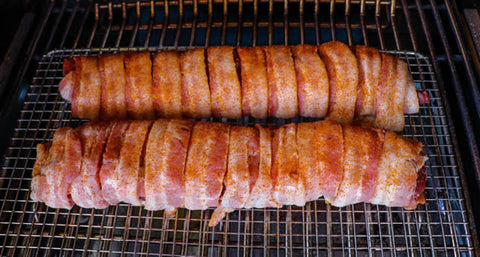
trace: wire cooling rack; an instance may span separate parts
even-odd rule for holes
[[[150,211],[124,204],[109,207],[104,210],[84,209],[76,206],[70,210],[53,209],[29,200],[31,174],[35,159],[35,145],[51,140],[55,129],[64,126],[78,126],[86,121],[71,118],[70,104],[62,99],[57,90],[57,86],[62,77],[63,58],[75,55],[90,55],[106,52],[143,49],[113,49],[63,50],[53,51],[42,58],[26,97],[11,145],[7,152],[0,176],[0,256],[91,256],[129,255],[150,256],[181,256],[190,255],[213,256],[345,256],[474,256],[474,249],[459,173],[442,103],[432,67],[428,59],[415,52],[390,52],[407,61],[417,88],[428,91],[431,98],[431,104],[421,106],[419,114],[407,115],[404,135],[421,141],[428,156],[427,169],[426,203],[413,210],[407,210],[367,204],[357,204],[341,208],[332,207],[320,199],[300,207],[287,206],[279,209],[238,210],[230,214],[215,228],[208,227],[208,222],[213,210],[195,211],[180,209],[176,218],[167,218],[162,211]],[[239,120],[210,119],[240,125],[312,121],[312,119],[297,118],[288,120],[243,118]]]

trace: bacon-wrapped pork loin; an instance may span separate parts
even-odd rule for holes
[[[53,142],[37,145],[37,159],[33,171],[31,198],[55,208],[71,208],[75,204],[87,208],[103,208],[121,202],[144,206],[149,210],[164,210],[172,216],[177,208],[200,210],[216,207],[209,225],[215,225],[229,212],[239,208],[260,208],[293,205],[301,206],[322,196],[335,207],[364,202],[411,209],[424,202],[423,193],[425,185],[425,159],[421,143],[381,129],[367,129],[349,125],[342,125],[333,121],[321,121],[309,123],[289,124],[276,128],[232,126],[224,123],[198,122],[182,119],[161,119],[154,121],[93,121],[77,128],[59,128],[54,135]]]
[[[356,121],[400,132],[404,126],[404,115],[419,112],[419,104],[429,102],[428,94],[417,92],[406,63],[402,60],[369,47],[360,45],[351,48],[341,42],[333,41],[317,46],[309,45],[253,47],[246,48],[226,46],[190,49],[184,52],[168,51],[155,53],[143,52],[131,52],[88,57],[82,56],[66,59],[64,63],[64,77],[59,86],[61,95],[72,102],[72,115],[80,118],[109,120],[114,119],[152,119],[156,117],[188,117],[195,118],[222,117],[235,119],[243,116],[287,118],[299,116],[330,119],[347,124]]]

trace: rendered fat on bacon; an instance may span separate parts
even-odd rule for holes
[[[126,83],[125,79],[124,56],[122,52],[118,54],[103,54],[98,56],[100,74],[102,83],[101,84],[100,118],[104,120],[125,119],[127,118],[127,111],[125,97],[125,91]]]
[[[70,188],[73,181],[80,175],[80,171],[82,156],[82,147],[79,135],[76,131],[70,128],[60,128],[55,133],[51,143],[41,144],[37,145],[37,160],[34,165],[32,182],[31,186],[32,190],[30,196],[32,200],[44,202],[49,206],[53,208],[65,208],[69,209],[73,207],[74,203],[70,194]]]
[[[265,47],[264,50],[266,58],[268,85],[268,115],[273,117],[284,118],[292,118],[298,115],[297,84],[294,64],[289,47],[283,46],[272,46],[270,47]]]
[[[229,46],[220,46],[216,47],[211,47],[207,48],[207,55],[209,79],[211,98],[212,115],[221,118],[226,117],[224,118],[239,119],[242,115],[242,111],[241,90],[233,54],[234,54],[234,48]]]
[[[181,117],[183,113],[182,102],[182,90],[180,64],[180,54],[176,51],[165,51],[163,52],[155,53],[152,58],[153,66],[152,77],[153,75],[153,86],[152,90],[155,112],[157,117]]]
[[[255,47],[243,48],[237,48],[237,52],[240,64],[241,87],[242,101],[242,106],[243,114],[247,116],[251,115],[255,118],[265,119],[268,115],[268,88],[266,64],[265,55],[262,47]]]
[[[183,112],[186,117],[199,118],[207,118],[211,117],[211,98],[207,74],[205,62],[205,49],[200,48],[189,50],[180,54],[182,93],[182,100]]]
[[[327,119],[331,119],[341,123],[349,124],[353,121],[355,112],[355,107],[357,95],[358,75],[358,70],[357,61],[355,56],[347,45],[337,41],[333,41],[319,45],[319,53],[326,67],[329,79],[329,92],[330,96],[329,101],[329,107],[327,117]]]

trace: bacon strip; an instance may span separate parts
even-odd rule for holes
[[[191,50],[181,53],[180,58],[182,79],[182,99],[183,113],[186,117],[199,118],[209,118],[211,115],[211,98],[205,62],[205,49],[199,49],[201,48]]]
[[[185,171],[185,207],[194,210],[202,210],[210,207],[214,207],[218,206],[223,187],[223,182],[227,164],[227,157],[229,142],[229,134],[230,126],[225,124],[219,123],[198,122],[194,125],[191,137]]]
[[[123,175],[119,165],[120,161],[121,150],[123,145],[125,136],[130,125],[130,121],[118,121],[114,123],[113,122],[110,134],[108,138],[103,156],[102,166],[99,173],[102,193],[103,198],[110,204],[117,204],[121,201],[121,197],[119,194],[121,191],[120,187],[122,187],[122,179]]]
[[[236,48],[240,61],[240,65],[242,104],[242,108],[243,114],[247,116],[251,115],[255,118],[263,119],[267,117],[268,105],[268,86],[265,56],[262,47],[252,47],[248,48]]]
[[[104,54],[99,56],[99,68],[102,80],[101,93],[100,118],[105,120],[120,119],[127,119],[127,109],[125,99],[125,89],[126,83],[125,78],[124,57],[122,53],[118,54]]]
[[[258,175],[254,183],[251,184],[250,196],[246,204],[245,208],[255,208],[276,207],[280,206],[273,197],[272,191],[274,182],[272,176],[271,172],[272,160],[272,151],[271,147],[272,133],[269,128],[264,128],[256,123],[256,128],[259,132],[259,166]]]
[[[80,170],[82,157],[82,150],[80,137],[75,130],[68,128],[59,128],[56,132],[51,143],[37,145],[37,161],[33,167],[32,191],[30,196],[32,200],[45,202],[49,206],[53,208],[65,208],[69,209],[73,207],[74,203],[70,195],[70,188],[73,181],[80,175]]]
[[[403,115],[407,83],[408,67],[406,63],[388,54],[382,53],[382,78],[376,92],[375,116],[374,127],[383,128],[395,131],[399,131],[403,130],[405,124],[404,113]]]
[[[393,206],[403,206],[410,209],[416,207],[416,202],[412,207],[411,200],[416,194],[418,172],[423,166],[425,159],[422,153],[422,147],[421,143],[412,140],[406,139],[388,130],[385,134],[385,140],[380,159],[378,171],[377,181],[373,198],[367,202]]]
[[[243,127],[231,127],[230,134],[228,154],[228,166],[225,178],[223,183],[225,188],[221,200],[219,207],[216,208],[210,220],[209,225],[215,225],[225,217],[226,213],[245,206],[250,196],[250,191],[258,176],[259,160],[258,144],[259,139],[257,130],[253,128]]]
[[[117,191],[119,200],[135,205],[141,205],[143,201],[144,187],[144,174],[145,170],[144,155],[144,145],[147,139],[152,122],[153,121],[132,121],[125,134],[120,152],[119,162],[117,166],[118,172],[120,175],[118,178],[118,187]]]
[[[365,129],[353,126],[345,125],[343,128],[344,146],[343,164],[343,178],[335,198],[331,203],[336,206],[341,207],[354,203],[370,200],[371,190],[375,182],[381,150],[383,145],[382,140],[379,135],[375,130]]]
[[[125,54],[124,64],[125,62],[126,84],[125,92],[127,111],[129,116],[135,119],[154,119],[155,115],[153,103],[152,88],[152,64],[149,52],[137,52],[135,53],[131,52]]]
[[[292,56],[289,48],[285,46],[272,46],[264,48],[266,58],[268,85],[269,90],[268,97],[268,115],[271,116],[281,118],[292,118],[298,115],[297,85],[294,65]]]
[[[207,48],[209,80],[210,90],[211,90],[212,112],[212,116],[223,118],[221,117],[236,119],[240,118],[242,116],[241,97],[241,90],[233,56],[234,48],[227,46],[221,46],[217,47],[211,47]]]
[[[86,208],[105,208],[110,204],[122,201],[135,205],[145,204],[146,208],[152,210],[164,209],[168,217],[172,217],[177,208],[185,207],[194,210],[203,210],[210,207],[217,207],[213,214],[209,225],[214,226],[229,212],[239,208],[279,207],[283,205],[303,205],[322,196],[333,205],[339,207],[362,201],[394,207],[414,208],[425,201],[423,194],[426,182],[425,157],[419,142],[401,137],[393,132],[376,129],[367,129],[325,121],[285,125],[276,129],[264,128],[258,125],[254,128],[231,126],[223,123],[197,122],[188,120],[172,119],[173,120],[91,122],[75,130],[67,128],[57,130],[53,142],[38,146],[38,159],[33,169],[32,192],[31,196],[33,200],[46,202],[49,206],[69,208],[75,203]]]
[[[356,116],[371,116],[375,114],[375,92],[380,80],[381,67],[381,57],[380,53],[377,49],[361,45],[358,45],[354,47],[357,60],[359,74],[358,83],[356,105],[355,112]]]
[[[78,81],[77,85],[73,87],[72,96],[72,116],[79,117],[95,120],[99,118],[101,94],[101,78],[98,65],[98,58],[92,57],[78,56],[80,57],[74,57],[75,65],[75,70],[78,77],[74,78]]]
[[[298,100],[299,116],[322,118],[326,116],[328,110],[329,98],[329,84],[328,75],[324,64],[317,52],[317,47],[309,45],[299,45],[292,47],[292,49],[294,58],[298,90]]]
[[[101,165],[102,157],[104,150],[110,131],[110,124],[105,122],[91,122],[77,129],[79,132],[83,148],[83,153],[80,174],[73,182],[71,186],[71,195],[74,202],[78,205],[85,208],[97,208],[102,209],[108,207],[109,203],[105,201],[103,197],[100,183],[99,172]]]
[[[182,103],[182,90],[181,81],[180,60],[179,53],[175,51],[164,51],[166,52],[155,53],[153,56],[153,85],[152,90],[155,112],[158,117],[181,117],[183,112]]]
[[[184,172],[188,146],[191,132],[194,122],[189,120],[173,119],[171,120],[159,120],[155,121],[151,129],[148,139],[145,156],[145,193],[146,197],[145,204],[145,208],[151,210],[158,210],[165,209],[170,213],[174,213],[175,209],[184,206],[185,183]]]
[[[319,53],[326,67],[330,83],[329,91],[330,93],[329,106],[327,118],[343,123],[351,123],[354,117],[357,94],[358,76],[358,70],[357,61],[355,56],[347,45],[337,41],[333,41],[319,45]]]
[[[272,167],[271,169],[272,179],[274,183],[273,188],[273,196],[276,202],[284,204],[302,206],[306,204],[305,193],[305,187],[297,170],[298,164],[298,160],[296,148],[296,124],[291,123],[283,126],[273,131],[272,148]]]
[[[323,122],[303,123],[297,124],[297,137],[298,167],[299,173],[304,182],[307,201],[311,201],[323,195],[334,197],[342,180],[343,168],[343,145],[342,126],[332,121],[321,121]]]

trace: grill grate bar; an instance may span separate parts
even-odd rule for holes
[[[410,12],[419,12],[432,56],[435,56],[423,9],[420,3],[410,6],[403,0],[395,6],[388,1],[333,1],[325,3],[321,0],[275,1],[242,0],[237,3],[214,0],[190,0],[166,1],[158,2],[90,3],[86,6],[77,1],[72,8],[65,1],[58,7],[60,11],[50,17],[53,32],[48,38],[47,50],[59,39],[60,48],[72,48],[77,50],[59,50],[51,52],[42,58],[28,92],[0,178],[0,191],[4,193],[0,210],[0,241],[3,246],[0,255],[101,255],[180,256],[189,255],[230,256],[253,255],[276,256],[280,255],[331,256],[343,255],[394,256],[417,255],[459,255],[472,256],[476,250],[473,245],[465,197],[456,155],[456,146],[449,133],[451,129],[445,111],[444,98],[438,86],[444,82],[435,78],[439,70],[436,61],[415,52],[400,51],[411,44],[413,50],[419,51],[421,36],[412,25],[415,17]],[[430,106],[422,106],[418,115],[407,115],[404,135],[422,141],[429,156],[426,193],[427,203],[415,210],[361,204],[340,208],[332,207],[321,200],[309,203],[303,207],[286,207],[279,209],[239,210],[229,214],[219,226],[213,229],[207,226],[212,210],[200,211],[180,210],[177,217],[170,219],[162,212],[153,212],[125,204],[110,207],[104,210],[91,210],[75,207],[69,211],[52,209],[28,199],[32,167],[35,160],[35,144],[51,139],[54,130],[62,126],[76,126],[86,121],[71,118],[70,105],[60,98],[56,86],[62,77],[62,62],[65,57],[131,50],[143,50],[188,49],[194,46],[223,44],[234,45],[260,45],[310,43],[319,43],[336,38],[352,45],[362,42],[374,44],[383,49],[398,49],[392,53],[407,61],[417,87],[428,91],[433,100]],[[208,119],[242,125],[273,123],[278,124],[314,120],[299,118],[286,120],[245,118],[240,120]],[[454,54],[445,56],[449,61]]]

